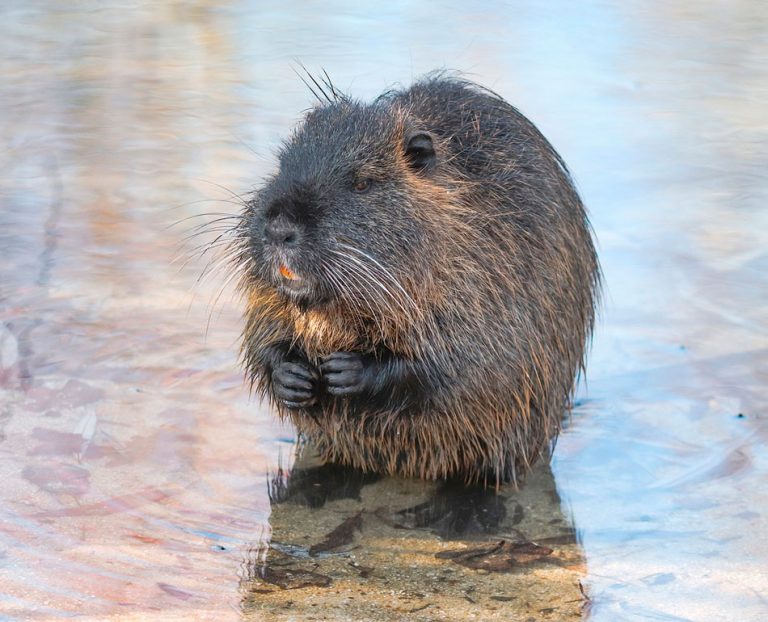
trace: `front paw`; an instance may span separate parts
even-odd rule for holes
[[[317,403],[317,390],[319,378],[318,372],[307,364],[291,361],[283,361],[274,368],[272,374],[272,385],[275,396],[283,405],[291,409],[308,408]]]
[[[367,363],[360,354],[349,352],[336,352],[324,358],[319,368],[325,382],[327,392],[334,396],[352,396],[360,393],[365,389],[366,371]]]

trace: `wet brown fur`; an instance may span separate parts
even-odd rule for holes
[[[496,95],[466,81],[440,74],[429,76],[407,90],[386,93],[373,104],[384,116],[381,139],[390,149],[369,173],[396,179],[406,198],[394,195],[381,205],[382,212],[398,202],[397,218],[404,219],[420,239],[415,249],[389,245],[376,255],[392,278],[380,275],[384,288],[355,277],[355,264],[348,261],[337,287],[349,289],[340,299],[320,308],[304,310],[280,297],[259,274],[251,250],[244,245],[238,262],[250,265],[242,282],[248,305],[242,356],[251,379],[261,393],[272,399],[269,371],[259,353],[275,341],[287,339],[301,348],[313,365],[334,351],[375,352],[382,347],[406,359],[423,363],[430,392],[418,408],[403,412],[396,406],[383,410],[351,409],[345,399],[326,400],[320,415],[275,404],[281,416],[289,418],[301,433],[314,442],[325,460],[398,475],[431,478],[459,477],[489,483],[520,479],[556,438],[579,371],[583,370],[586,345],[592,330],[599,285],[599,270],[586,213],[560,157],[529,121]],[[439,163],[429,175],[413,170],[402,151],[403,136],[412,128],[424,129],[432,135]],[[360,106],[334,92],[331,101],[310,112],[293,141],[301,141],[321,113],[342,118],[349,106]],[[343,230],[334,241],[344,243]],[[376,266],[358,256],[373,271]]]

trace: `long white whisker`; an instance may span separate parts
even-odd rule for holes
[[[213,301],[210,305],[210,312],[206,323],[205,336],[207,337],[213,315],[215,311],[218,302],[221,296],[233,279],[239,275],[240,271],[238,270],[233,270],[229,276],[222,285],[219,289]]]
[[[375,273],[373,273],[369,266],[357,258],[334,250],[335,255],[342,256],[351,261],[361,268],[364,273],[369,277],[370,282],[379,287],[401,310],[404,315],[408,315],[408,312],[402,303],[399,297],[394,295],[392,291],[383,284],[380,279],[377,279]]]
[[[356,297],[349,297],[347,292],[341,280],[343,273],[343,267],[336,261],[329,257],[330,260],[327,265],[322,266],[322,271],[325,277],[332,287],[338,296],[352,306],[354,312],[353,315],[355,326],[362,329],[364,326],[362,309],[359,302]],[[334,268],[342,274],[339,274],[332,269]]]
[[[338,258],[329,257],[330,262],[340,271],[337,280],[342,297],[356,309],[361,317],[359,322],[361,328],[365,328],[362,319],[363,311],[361,303],[365,305],[369,312],[367,315],[376,325],[383,337],[384,332],[380,323],[379,315],[375,310],[370,300],[370,291],[362,286],[366,283],[358,275],[347,266],[338,260]],[[354,296],[348,296],[348,289],[351,289],[358,295]],[[344,276],[347,288],[338,280]]]
[[[405,297],[408,302],[413,306],[415,310],[420,311],[419,307],[393,274],[377,260],[367,253],[351,245],[343,243],[339,243],[339,246],[362,255],[377,266],[382,272],[384,276],[388,278],[400,291]]]

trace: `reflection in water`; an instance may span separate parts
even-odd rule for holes
[[[457,482],[426,482],[373,476],[351,468],[318,464],[307,447],[289,477],[282,474],[273,480],[271,532],[248,556],[241,586],[245,619],[291,620],[322,614],[323,619],[430,620],[448,615],[453,619],[507,620],[522,616],[542,616],[562,621],[582,619],[589,603],[581,584],[586,566],[572,525],[563,512],[549,465],[539,464],[521,490],[467,487]]]
[[[287,503],[295,503],[312,508],[321,508],[325,506],[326,502],[341,499],[354,499],[359,500],[361,490],[364,485],[378,480],[379,476],[374,473],[366,473],[357,469],[344,469],[332,464],[323,464],[309,468],[296,468],[288,475],[281,468],[270,482],[269,495],[271,504]]]
[[[564,585],[583,574],[593,622],[637,619],[760,622],[766,619],[768,544],[768,381],[768,127],[768,43],[765,4],[752,0],[712,3],[515,2],[492,5],[390,3],[371,14],[369,6],[175,1],[158,4],[40,1],[3,3],[0,30],[0,494],[0,619],[238,619],[243,609],[275,606],[289,595],[313,617],[346,619],[336,589],[364,603],[368,589],[399,610],[437,619],[435,588],[461,611],[504,612],[521,606],[521,589],[539,593],[536,620],[558,619],[535,580],[560,571]],[[191,225],[239,210],[239,197],[272,170],[271,151],[312,99],[290,68],[296,58],[313,70],[325,66],[338,85],[363,98],[439,66],[462,68],[518,105],[556,145],[575,174],[594,222],[609,294],[587,373],[589,400],[577,408],[556,449],[552,470],[567,511],[561,511],[548,473],[516,493],[489,494],[442,485],[340,475],[334,468],[300,471],[283,492],[265,479],[290,449],[294,436],[248,395],[235,359],[240,309],[227,290],[215,306],[208,336],[203,335],[224,274],[198,280],[208,257],[179,271],[173,257]],[[573,517],[587,564],[583,567],[566,517]],[[284,501],[273,508],[274,539],[268,550],[270,495]],[[573,568],[551,563],[571,547]],[[581,592],[568,607],[581,608]]]
[[[465,487],[459,482],[448,482],[440,485],[434,492],[429,501],[401,510],[397,513],[400,518],[399,524],[408,523],[414,528],[428,528],[443,539],[470,539],[496,533],[507,515],[508,499],[494,490],[477,487]],[[523,509],[518,503],[514,503],[512,525],[521,521],[523,516]]]

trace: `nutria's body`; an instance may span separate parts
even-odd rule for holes
[[[599,270],[586,213],[561,159],[533,125],[500,97],[467,81],[432,74],[407,90],[388,92],[369,105],[340,96],[329,84],[328,101],[312,109],[280,153],[280,170],[249,202],[237,231],[249,311],[242,349],[251,381],[320,449],[324,459],[388,473],[429,478],[461,477],[493,483],[520,477],[557,435],[592,328],[599,280]]]

